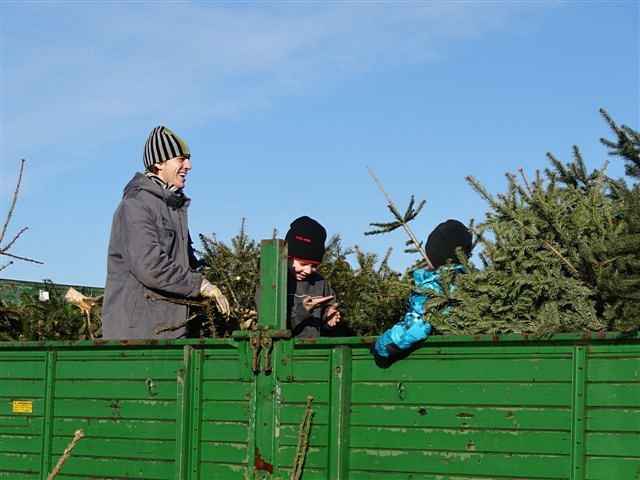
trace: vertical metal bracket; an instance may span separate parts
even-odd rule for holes
[[[332,349],[331,356],[330,386],[331,392],[331,410],[329,424],[329,471],[328,476],[333,480],[344,480],[348,479],[350,409],[351,405],[352,351],[348,346],[337,346]]]
[[[190,440],[189,436],[190,410],[190,404],[191,356],[193,348],[187,345],[183,350],[183,362],[181,367],[177,371],[176,381],[178,409],[177,422],[177,437],[176,441],[178,458],[176,462],[177,472],[176,478],[179,480],[187,480],[189,477],[188,458],[189,460],[189,446]]]
[[[45,361],[45,381],[44,404],[44,410],[42,422],[42,443],[41,472],[40,479],[46,480],[49,474],[51,467],[51,455],[53,439],[53,419],[55,395],[55,376],[57,356],[57,351],[47,351]]]
[[[587,347],[583,346],[575,346],[573,356],[573,380],[572,425],[572,460],[570,476],[570,480],[584,480],[585,476],[585,443],[586,437],[585,433],[586,405],[585,397],[586,393],[587,365]]]

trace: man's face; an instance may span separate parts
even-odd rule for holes
[[[181,156],[166,160],[168,161],[156,165],[158,176],[164,180],[167,184],[172,185],[180,189],[184,188],[186,181],[186,177],[192,167],[192,164],[190,158]]]
[[[294,257],[292,265],[295,275],[297,281],[302,281],[309,277],[311,274],[316,272],[318,265],[316,262],[306,261],[308,260],[299,259]]]

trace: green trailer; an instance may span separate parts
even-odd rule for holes
[[[640,337],[560,335],[545,340],[516,336],[492,337],[433,337],[411,355],[385,369],[376,366],[368,349],[375,338],[290,339],[285,327],[286,252],[281,240],[263,242],[259,331],[239,332],[231,339],[163,341],[0,343],[0,477],[13,480],[46,479],[78,429],[84,432],[56,479],[306,479],[521,480],[525,479],[640,480]]]

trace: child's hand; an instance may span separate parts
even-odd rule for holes
[[[308,295],[304,297],[302,302],[303,306],[308,313],[312,311],[333,299],[334,299],[334,296],[323,296],[325,297],[320,296],[314,297]]]
[[[326,308],[325,314],[327,321],[327,325],[330,327],[335,327],[341,320],[341,315],[338,309],[339,303],[333,303]]]

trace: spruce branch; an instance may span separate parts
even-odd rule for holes
[[[636,131],[625,125],[618,126],[604,109],[600,109],[600,112],[610,128],[617,137],[616,141],[611,141],[604,138],[600,139],[601,143],[609,149],[609,155],[622,157],[629,162],[625,167],[625,171],[628,176],[636,178],[640,178],[640,132]]]
[[[537,232],[531,227],[525,225],[523,221],[515,215],[515,214],[510,208],[506,208],[504,204],[508,199],[503,195],[498,195],[498,198],[502,200],[499,204],[474,177],[468,176],[466,178],[474,190],[481,194],[484,198],[488,200],[492,208],[506,216],[517,224],[533,238],[537,238],[538,236]],[[579,276],[579,272],[573,264],[556,248],[547,240],[541,240],[544,247],[556,255],[567,267],[572,274]],[[507,174],[508,178],[513,179],[512,175]],[[564,167],[560,164],[562,168]]]
[[[379,224],[370,224],[373,226],[379,226],[379,230],[375,231],[365,232],[365,235],[370,235],[390,232],[402,226],[405,232],[409,237],[411,242],[415,245],[416,249],[421,255],[429,268],[433,269],[433,265],[424,248],[410,227],[409,222],[416,218],[424,206],[425,200],[421,201],[417,208],[414,210],[415,200],[414,196],[412,196],[408,207],[404,215],[400,214],[395,204],[387,192],[379,179],[370,167],[367,167],[369,174],[385,197],[387,201],[387,206],[396,219],[396,222],[389,223],[386,228]]]

